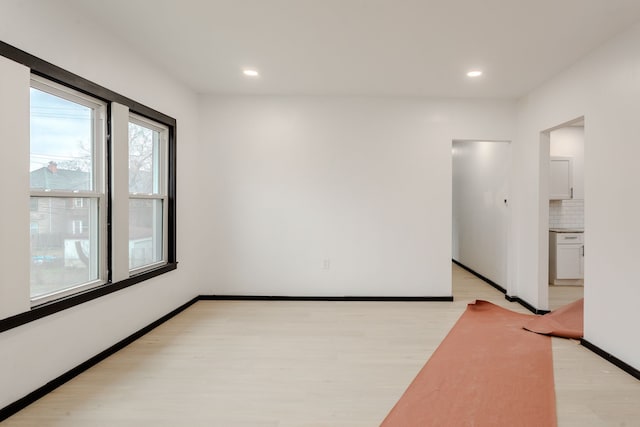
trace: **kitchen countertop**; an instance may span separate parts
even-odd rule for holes
[[[581,228],[550,228],[549,230],[550,232],[565,233],[583,233],[585,229]]]

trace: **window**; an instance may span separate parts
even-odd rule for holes
[[[19,281],[32,308],[0,321],[0,330],[10,329],[121,290],[176,269],[176,119],[0,41],[0,56],[30,68],[30,204],[8,202],[12,208],[29,216],[29,246],[18,245],[10,259],[30,260],[29,271],[19,273],[26,279]],[[26,164],[27,158],[16,159],[17,164]],[[22,144],[28,141],[13,141]]]
[[[30,155],[31,219],[31,274],[30,278],[31,298],[33,303],[41,303],[102,284],[106,279],[106,219],[105,174],[106,104],[99,100],[33,75],[30,92]]]
[[[84,230],[83,225],[83,220],[79,219],[77,219],[72,221],[72,233],[73,235],[77,235],[82,234]]]
[[[167,148],[168,128],[160,124],[137,115],[131,114],[129,121],[128,129],[129,188],[129,268],[132,275],[167,262],[167,159]]]

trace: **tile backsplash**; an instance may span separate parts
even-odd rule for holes
[[[549,228],[584,228],[584,200],[572,199],[568,200],[551,200],[549,203]]]

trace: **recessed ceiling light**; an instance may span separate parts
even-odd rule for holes
[[[483,73],[482,71],[478,70],[471,70],[473,71],[469,71],[467,74],[468,77],[478,77],[482,75]]]
[[[258,71],[253,69],[244,69],[243,72],[244,75],[250,77],[258,77],[259,75]]]

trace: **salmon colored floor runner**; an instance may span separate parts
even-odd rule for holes
[[[552,427],[557,426],[551,345],[551,337],[527,332],[522,326],[536,316],[513,312],[485,301],[480,300],[470,304],[452,329],[382,423],[386,427],[436,426],[440,427],[471,426],[478,427],[489,426],[493,427],[510,426]]]
[[[553,336],[577,339],[582,338],[584,333],[583,321],[584,315],[584,300],[583,298],[570,304],[566,305],[543,316],[539,316],[532,319],[524,324],[524,328],[530,331]]]

